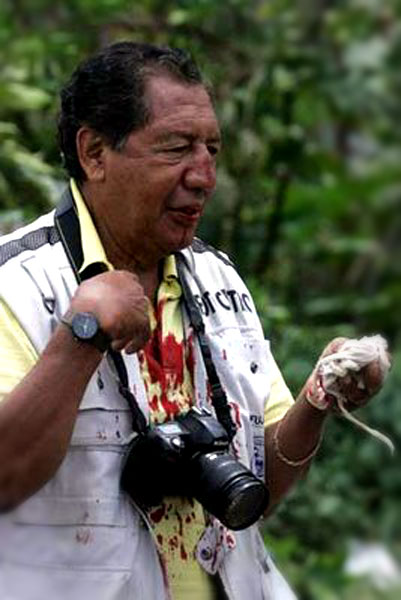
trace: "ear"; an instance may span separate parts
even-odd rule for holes
[[[102,137],[90,128],[84,126],[79,129],[77,133],[76,142],[78,156],[81,166],[85,173],[88,181],[103,181],[105,172],[104,167],[104,158],[105,143]]]

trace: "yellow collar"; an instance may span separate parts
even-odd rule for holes
[[[70,182],[71,190],[77,210],[80,227],[81,237],[81,243],[83,255],[83,262],[80,269],[80,274],[90,265],[97,262],[105,264],[108,270],[112,270],[113,267],[107,258],[103,247],[88,209],[83,199],[76,182],[72,179]]]

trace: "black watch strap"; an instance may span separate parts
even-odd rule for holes
[[[75,312],[68,310],[66,314],[61,318],[61,322],[68,326],[76,340],[93,346],[103,353],[109,349],[111,340],[107,334],[101,329],[96,316],[91,313],[85,312]],[[88,328],[85,327],[85,321],[88,325]]]

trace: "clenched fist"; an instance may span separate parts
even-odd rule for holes
[[[343,338],[337,338],[330,342],[321,355],[306,387],[306,399],[316,407],[324,410],[328,408],[338,409],[338,401],[349,411],[362,406],[378,391],[382,384],[390,366],[390,359],[385,340],[380,336],[373,336],[354,340]]]
[[[128,353],[134,353],[145,345],[150,335],[150,327],[148,315],[148,300],[137,276],[127,271],[115,270],[98,275],[80,284],[71,302],[70,311],[77,312],[89,312],[96,316],[103,332],[110,338],[112,349],[118,351],[124,350]]]

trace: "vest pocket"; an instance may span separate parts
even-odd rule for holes
[[[271,382],[270,380],[269,365],[270,345],[268,341],[252,337],[246,330],[243,335],[239,335],[237,330],[228,329],[210,335],[211,349],[221,381],[228,394],[242,405],[248,407],[251,413],[263,414],[264,405],[269,395]]]
[[[125,571],[74,571],[63,569],[41,569],[24,565],[7,565],[2,566],[0,577],[0,597],[4,600],[108,600],[130,600],[134,598],[130,592],[130,574]],[[135,600],[145,600],[145,594],[139,597],[135,595]]]
[[[80,409],[76,419],[70,444],[71,447],[88,446],[102,447],[115,446],[120,447],[127,444],[132,434],[131,415],[130,410],[117,410],[100,405],[89,408]]]
[[[69,569],[80,571],[109,569],[126,570],[130,569],[135,551],[140,517],[133,511],[124,498],[93,499],[67,497],[63,498],[47,497],[36,495],[18,508],[13,514],[12,525],[7,535],[8,545],[5,553],[9,562],[33,566]]]
[[[116,499],[95,499],[52,497],[45,497],[40,495],[36,495],[21,505],[15,510],[15,515],[14,522],[19,524],[34,525],[64,526],[69,525],[92,526],[102,526],[125,527],[127,524],[127,519],[126,508],[123,504],[123,502]]]
[[[132,433],[131,412],[127,402],[118,391],[118,385],[104,360],[89,382],[79,408],[70,444],[72,446],[95,446],[99,447],[106,446],[121,446],[127,443]]]
[[[56,474],[33,496],[17,508],[13,513],[7,555],[11,562],[46,568],[66,569],[79,572],[87,570],[127,570],[131,568],[138,538],[139,518],[120,489],[120,473],[128,439],[132,432],[129,407],[119,405],[119,399],[111,394],[104,395],[92,389],[87,390],[76,419],[70,446]]]

